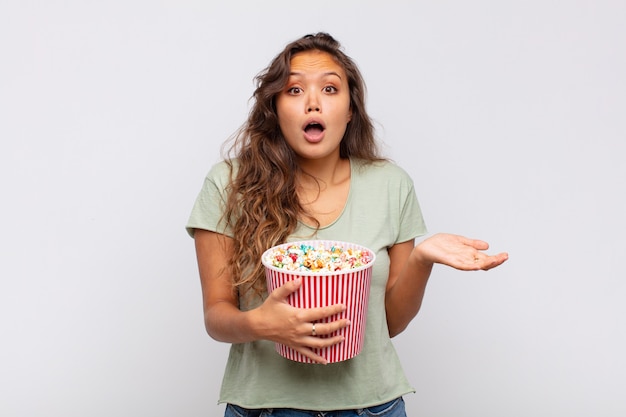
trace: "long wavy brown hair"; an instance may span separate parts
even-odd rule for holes
[[[365,84],[358,68],[351,58],[344,53],[340,44],[330,34],[318,33],[305,36],[287,45],[255,79],[256,87],[253,97],[253,104],[247,121],[233,137],[226,161],[231,167],[231,180],[223,220],[231,229],[234,237],[232,256],[228,263],[234,286],[242,293],[251,289],[260,296],[266,289],[263,265],[260,260],[263,252],[273,246],[284,242],[296,228],[299,220],[308,219],[319,227],[319,223],[307,213],[298,199],[296,179],[299,173],[303,173],[297,163],[296,155],[286,142],[280,129],[274,98],[284,90],[290,73],[291,58],[301,52],[315,50],[329,53],[344,70],[348,80],[352,116],[340,145],[340,158],[356,158],[371,162],[381,160],[374,134],[373,124],[365,109]],[[236,170],[233,161],[237,161]]]

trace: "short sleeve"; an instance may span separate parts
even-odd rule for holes
[[[403,204],[400,212],[398,236],[396,243],[401,243],[426,234],[427,230],[425,223],[412,180],[407,177],[404,185],[402,188],[404,195],[404,204]]]
[[[193,237],[195,229],[200,229],[212,231],[224,234],[228,236],[232,236],[231,230],[225,223],[222,218],[227,197],[227,188],[230,181],[230,167],[224,162],[220,162],[212,167],[206,176],[202,187],[197,197],[186,225],[186,229],[189,235]]]

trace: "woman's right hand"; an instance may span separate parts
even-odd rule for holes
[[[341,305],[309,309],[301,309],[290,306],[287,301],[288,296],[297,291],[301,285],[300,280],[290,281],[273,291],[259,307],[244,312],[240,310],[238,297],[232,286],[232,280],[226,267],[226,261],[232,248],[232,239],[218,233],[197,229],[194,235],[202,289],[206,328],[209,335],[216,340],[228,343],[244,343],[262,339],[278,342],[290,347],[316,362],[326,364],[326,360],[313,352],[312,348],[323,348],[342,342],[343,336],[323,337],[349,325],[348,320],[342,319],[327,323],[316,322],[344,311],[345,307]],[[312,331],[315,322],[315,336]]]
[[[327,335],[350,325],[349,319],[340,319],[325,324],[319,321],[345,311],[345,306],[340,304],[324,307],[306,309],[293,307],[287,302],[288,296],[299,290],[302,284],[299,278],[286,283],[272,292],[261,306],[249,312],[251,316],[251,325],[256,331],[259,338],[273,341],[287,346],[291,348],[317,363],[326,364],[327,360],[315,353],[311,348],[323,348],[343,342],[345,337],[339,335],[331,337]]]

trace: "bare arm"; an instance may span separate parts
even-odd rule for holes
[[[196,230],[194,236],[202,289],[204,313],[206,330],[211,337],[219,341],[231,343],[240,343],[263,339],[278,342],[291,347],[308,357],[320,363],[327,363],[322,357],[313,353],[310,347],[323,348],[343,341],[343,337],[322,338],[311,336],[312,323],[321,319],[341,312],[345,307],[340,305],[311,309],[300,309],[292,307],[287,303],[286,298],[300,287],[300,281],[291,281],[272,292],[261,306],[249,311],[241,311],[238,307],[238,296],[232,285],[232,280],[225,267],[228,254],[232,249],[232,240],[224,235],[204,230]],[[330,323],[316,324],[316,335],[327,335],[350,324],[345,320],[340,320]]]
[[[489,249],[489,245],[483,241],[450,234],[437,234],[425,240],[413,248],[414,242],[410,241],[395,245],[389,249],[390,261],[390,273],[388,281],[385,301],[389,331],[391,338],[402,332],[419,311],[421,306],[427,282],[434,264],[438,263],[452,267],[456,269],[468,271],[477,270],[488,270],[498,266],[508,259],[508,254],[488,255],[482,251]]]
[[[390,272],[387,287],[385,301],[387,320],[390,336],[393,337],[402,332],[413,318],[417,315],[421,306],[427,283],[432,269],[432,265],[422,265],[416,262],[411,255],[414,250],[414,240],[394,245],[389,249],[390,263]]]

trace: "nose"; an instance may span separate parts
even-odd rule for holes
[[[317,112],[321,112],[321,108],[316,94],[312,93],[309,93],[307,97],[306,113]]]

